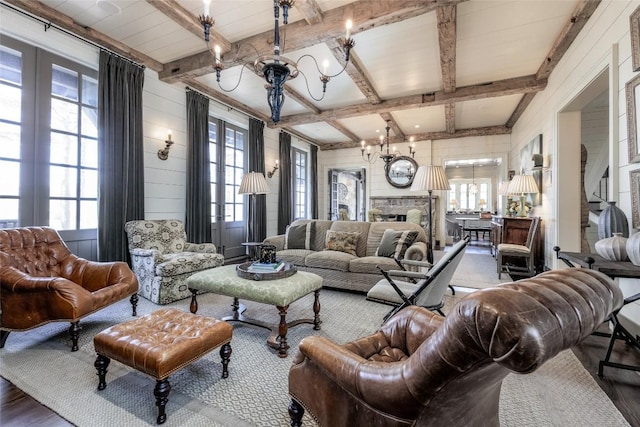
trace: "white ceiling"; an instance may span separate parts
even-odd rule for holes
[[[341,67],[325,40],[332,42],[338,35],[335,25],[351,17],[356,23],[352,31],[356,43],[352,51],[362,79],[369,82],[373,93],[382,103],[367,98],[362,89],[347,72],[330,79],[323,101],[314,101],[307,91],[307,83],[302,75],[288,83],[289,88],[303,96],[309,105],[304,105],[287,95],[280,126],[319,145],[331,144],[332,148],[359,145],[361,139],[373,144],[385,126],[384,113],[390,113],[392,122],[402,131],[395,140],[408,140],[413,134],[423,139],[465,136],[469,133],[485,134],[510,133],[509,120],[523,98],[524,90],[465,98],[453,101],[454,119],[447,127],[445,105],[386,107],[387,101],[425,94],[441,96],[444,88],[438,28],[438,16],[431,2],[420,0],[359,1],[349,0],[299,0],[290,12],[288,28],[295,32],[294,23],[314,34],[314,26],[326,26],[328,30],[318,32],[318,42],[295,51],[285,51],[282,55],[295,60],[305,54],[315,56],[321,68],[323,59],[330,59],[328,74],[336,73]],[[437,6],[454,5],[456,32],[453,82],[456,93],[466,86],[476,86],[481,90],[493,82],[536,75],[582,2],[578,0],[469,0],[437,0]],[[157,7],[158,0],[52,0],[36,1],[4,0],[9,3],[36,13],[47,7],[74,20],[76,24],[91,28],[116,47],[121,43],[143,57],[165,64],[195,55],[207,50],[196,16],[204,12],[201,0],[164,0],[176,11],[184,11],[190,22],[176,20]],[[215,20],[214,30],[230,43],[241,43],[256,34],[266,33],[261,39],[272,39],[273,21],[273,0],[211,0],[210,13]],[[247,106],[250,114],[263,118],[270,117],[263,80],[245,68],[238,89],[225,94],[227,103]],[[310,92],[317,97],[323,92],[314,63],[306,58],[299,62],[299,68],[307,76]],[[220,91],[213,75],[197,72],[194,79],[209,96],[216,97]],[[236,86],[242,67],[234,66],[222,70],[221,85],[226,88]],[[392,12],[406,9],[408,18],[382,22],[375,9],[388,6]],[[321,23],[307,24],[303,12],[315,7]],[[352,16],[361,4],[365,4],[368,15]],[[363,106],[363,113],[350,113],[346,108],[354,105]],[[194,76],[187,76],[179,82],[184,83]],[[317,119],[306,115],[319,112]],[[122,11],[113,15],[108,11],[118,9]],[[234,55],[228,52],[223,59],[228,59]],[[429,7],[431,11],[414,12]]]

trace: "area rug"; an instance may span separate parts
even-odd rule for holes
[[[496,260],[488,253],[473,253],[465,252],[453,276],[451,283],[454,286],[477,289],[481,289],[512,281],[508,274],[503,274],[501,279],[498,278]],[[435,262],[444,252],[437,250],[434,254]]]
[[[341,343],[369,334],[377,329],[389,307],[365,300],[363,295],[327,290],[321,292],[322,330],[314,331],[311,325],[299,325],[289,331],[290,356],[281,360],[266,344],[268,330],[242,325],[235,325],[228,379],[220,379],[221,369],[219,354],[215,351],[170,377],[172,387],[167,408],[167,426],[289,426],[288,412],[287,375],[297,346],[303,337],[317,334]],[[50,324],[24,333],[11,333],[0,355],[0,375],[75,425],[96,427],[117,425],[136,426],[154,425],[157,414],[153,396],[155,380],[116,362],[111,362],[107,376],[107,389],[97,391],[97,376],[93,364],[96,359],[91,337],[110,325],[131,319],[128,301],[123,301],[84,319],[80,342],[80,350],[72,353],[68,344],[67,323]],[[620,413],[570,351],[565,351],[530,375],[509,375],[504,382],[500,404],[500,418],[502,426],[628,426]],[[229,312],[232,299],[212,294],[199,296],[200,314],[221,317]],[[275,308],[249,301],[247,314],[276,323],[278,318]],[[311,315],[312,297],[308,296],[292,304],[289,310],[289,319]],[[161,308],[141,298],[138,315],[143,315]],[[187,311],[189,300],[184,300],[168,305]],[[303,422],[306,427],[316,425],[306,413]],[[460,293],[455,297],[447,297],[445,310],[455,302]]]

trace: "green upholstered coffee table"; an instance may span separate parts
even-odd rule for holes
[[[228,265],[199,272],[187,278],[187,284],[192,294],[190,310],[194,314],[198,311],[197,294],[199,290],[234,297],[233,315],[221,319],[227,321],[238,321],[269,329],[273,331],[267,341],[270,346],[277,349],[279,357],[287,357],[289,348],[286,337],[288,328],[304,323],[312,323],[315,330],[319,330],[321,321],[319,315],[320,308],[319,293],[322,286],[322,278],[315,274],[307,272],[297,272],[291,276],[279,279],[255,281],[238,277],[236,270],[236,265]],[[239,303],[239,299],[243,299],[266,304],[275,305],[280,315],[280,321],[278,325],[270,325],[258,320],[247,318],[243,314],[247,307]],[[315,294],[313,306],[314,319],[303,319],[287,322],[286,317],[287,309],[291,303],[311,293]]]

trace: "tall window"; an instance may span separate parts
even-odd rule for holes
[[[88,230],[97,228],[97,71],[4,36],[0,51],[0,227],[35,225],[48,225],[62,231]]]
[[[211,199],[212,203],[211,210],[213,223],[218,222],[223,219],[227,222],[243,222],[245,218],[244,201],[243,195],[238,194],[239,188],[244,171],[245,159],[245,143],[247,131],[217,119],[211,119],[209,123],[209,132]],[[220,139],[219,135],[224,131],[224,146],[220,145]],[[223,214],[218,214],[223,206]]]
[[[294,201],[294,219],[305,218],[307,217],[307,213],[306,209],[307,203],[307,153],[296,148],[292,148],[293,160],[293,167]]]
[[[491,205],[491,181],[487,178],[477,178],[474,180],[456,179],[450,181],[451,190],[447,194],[447,208],[454,210],[468,210],[473,211],[481,209],[485,209]],[[477,192],[471,191],[472,184],[476,184]],[[483,206],[480,206],[480,201],[484,201]]]

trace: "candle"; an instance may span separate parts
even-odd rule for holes
[[[350,34],[352,26],[352,19],[351,21],[350,19],[346,21],[346,39],[348,39],[350,38]]]
[[[364,148],[365,146],[365,142],[363,139],[361,142],[361,147]]]
[[[209,15],[210,11],[210,0],[203,0],[203,14],[205,17]]]
[[[279,165],[279,160],[276,160],[275,163],[276,169]]]
[[[172,141],[172,133],[171,129],[169,129],[167,135],[167,139],[168,141]]]
[[[367,149],[368,155],[371,151],[371,146],[367,146]]]
[[[329,61],[325,59],[323,62],[323,74],[326,75],[327,75],[328,65],[329,67]]]
[[[221,49],[219,45],[215,45],[214,48],[215,54],[215,58],[218,63],[220,60]]]

